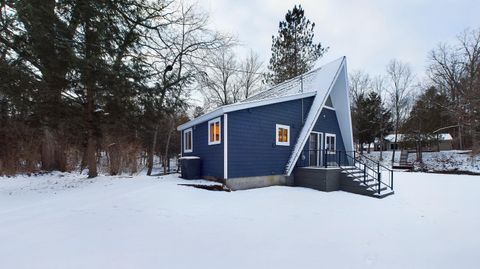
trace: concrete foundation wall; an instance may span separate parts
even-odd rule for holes
[[[293,176],[277,175],[270,175],[268,176],[248,177],[234,178],[225,180],[225,184],[232,190],[243,190],[257,188],[272,186],[278,185],[282,185],[293,186],[294,181]]]

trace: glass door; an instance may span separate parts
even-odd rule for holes
[[[312,166],[317,166],[318,164],[318,156],[317,152],[319,143],[318,138],[318,134],[316,133],[312,133],[310,134],[309,145],[309,165]]]
[[[318,132],[313,132],[310,134],[309,145],[309,165],[312,166],[320,166],[322,163],[322,158],[323,154],[321,154],[321,152],[323,148],[322,146],[323,134]]]

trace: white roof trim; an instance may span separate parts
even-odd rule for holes
[[[286,167],[286,172],[285,170],[287,176],[291,175],[297,161],[305,145],[309,135],[313,129],[314,126],[322,110],[325,105],[327,99],[339,76],[341,72],[342,68],[345,68],[345,57],[341,57],[342,60],[336,71],[334,76],[330,83],[330,84],[327,90],[321,94],[317,94],[311,106],[310,111],[308,115],[304,125],[301,131]],[[322,91],[325,89],[318,89],[318,92]]]
[[[310,92],[304,93],[285,96],[268,99],[253,101],[237,103],[223,106],[218,108],[213,111],[196,118],[188,122],[177,127],[179,131],[186,129],[198,124],[202,123],[211,119],[222,115],[229,112],[241,110],[267,105],[283,102],[314,96],[317,94],[317,91]]]

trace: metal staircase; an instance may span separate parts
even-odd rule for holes
[[[388,196],[394,194],[393,189],[384,184],[380,180],[380,182],[373,177],[368,176],[365,171],[355,166],[349,167],[341,167],[343,176],[340,181],[341,189],[345,191],[377,198],[383,198]]]
[[[342,177],[340,183],[341,189],[345,191],[377,198],[383,198],[388,196],[394,194],[393,187],[393,170],[386,167],[374,160],[364,155],[360,155],[355,152],[352,155],[346,152],[343,154],[346,161],[340,162],[347,165],[340,165],[342,172]]]
[[[408,162],[408,158],[409,152],[408,150],[401,150],[399,163],[398,164],[394,166],[394,168],[401,169],[411,169],[413,168],[413,164]]]
[[[333,189],[341,190],[354,193],[378,198],[382,198],[394,194],[393,187],[393,170],[381,164],[381,163],[355,151],[340,151],[318,150],[305,150],[304,155],[316,157],[312,165],[311,160],[299,164],[297,168],[308,168],[314,171],[318,169],[323,169],[327,170],[331,168],[339,168],[338,173],[340,173],[338,186],[334,183],[330,183],[336,186]],[[318,174],[318,172],[307,172],[303,169],[299,176],[302,177],[300,186],[309,187],[316,185],[313,187],[321,190],[328,189],[333,190],[330,188],[321,188],[317,186],[319,183],[314,180],[321,178],[324,185],[327,178],[324,172]]]

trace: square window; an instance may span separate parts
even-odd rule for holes
[[[289,133],[290,127],[286,125],[276,124],[276,145],[284,146],[288,146],[290,145],[289,141],[290,141],[289,137],[290,131]]]

